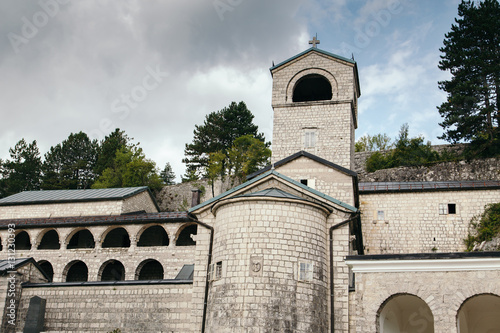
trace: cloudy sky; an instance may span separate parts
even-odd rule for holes
[[[254,120],[269,141],[272,136],[271,79],[269,67],[309,48],[308,42],[316,33],[321,42],[318,48],[347,57],[354,56],[358,64],[361,85],[360,114],[357,138],[365,134],[386,133],[394,139],[403,123],[409,123],[411,136],[422,135],[434,144],[442,143],[437,138],[442,132],[437,106],[443,102],[446,95],[438,89],[437,82],[449,76],[437,68],[444,34],[449,31],[457,12],[458,0],[188,0],[131,0],[97,1],[45,0],[35,1],[1,0],[0,5],[0,158],[8,158],[8,149],[21,139],[36,140],[42,154],[74,132],[82,131],[99,140],[118,127],[141,144],[147,156],[155,161],[160,169],[169,161],[179,179],[184,172],[183,155],[185,144],[192,141],[194,125],[203,123],[206,114],[226,107],[233,101],[244,101],[255,116]]]

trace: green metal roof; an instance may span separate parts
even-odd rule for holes
[[[350,205],[340,201],[325,194],[311,188],[301,183],[281,174],[277,172],[273,169],[254,178],[221,194],[202,203],[196,206],[189,209],[188,212],[192,212],[198,209],[206,206],[216,202],[221,199],[228,196],[233,193],[250,185],[270,175],[273,175],[277,177],[303,189],[304,190],[342,207],[353,212],[357,212],[358,209]],[[286,195],[292,196],[296,199],[306,200],[303,198],[297,197],[283,191],[274,189],[270,188],[266,194],[268,196],[279,195],[279,197],[286,197]],[[246,196],[250,196],[254,195],[259,192],[252,193],[239,196],[241,197]],[[266,190],[260,192],[264,194]]]
[[[69,202],[88,201],[109,200],[114,200],[123,199],[148,190],[148,186],[144,186],[140,187],[117,188],[95,189],[83,189],[61,190],[24,191],[5,198],[0,199],[0,206],[10,205],[31,204],[41,204],[46,203]]]
[[[236,196],[233,198],[242,197],[267,197],[280,198],[284,198],[300,200],[305,200],[305,199],[295,195],[291,194],[280,189],[274,188],[271,188],[260,191]]]
[[[314,52],[315,51],[322,54],[338,59],[344,61],[354,64],[356,64],[356,62],[352,59],[347,58],[328,52],[318,48],[314,48],[312,47],[308,49],[274,66],[270,68],[270,72],[277,68],[285,64],[302,56],[310,52]]]

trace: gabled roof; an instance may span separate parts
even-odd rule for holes
[[[352,177],[357,177],[357,173],[353,171],[336,164],[324,159],[305,151],[300,151],[296,153],[276,162],[272,165],[267,166],[262,169],[255,172],[247,176],[247,179],[251,179],[262,173],[269,171],[272,167],[276,168],[283,165],[288,163],[298,158],[302,157],[306,157],[319,163],[329,167],[337,170],[343,173]]]
[[[80,189],[58,190],[25,191],[0,199],[0,206],[21,205],[38,204],[59,203],[80,202],[99,201],[122,200],[145,191],[149,192],[150,196],[157,208],[158,208],[156,201],[150,192],[147,186],[143,186],[139,187],[116,188],[94,189]]]
[[[309,187],[279,173],[272,169],[248,181],[225,192],[200,204],[189,209],[188,212],[191,213],[201,208],[214,204],[218,201],[227,197],[234,193],[252,185],[253,184],[269,176],[273,176],[300,188],[306,192],[308,192],[325,200],[333,204],[343,207],[343,208],[356,213],[358,209],[352,206]],[[272,192],[275,194],[278,192]],[[303,200],[303,198],[299,198]]]
[[[353,59],[349,59],[329,52],[323,50],[318,48],[317,48],[312,47],[308,49],[284,61],[283,61],[276,65],[270,68],[271,72],[279,67],[300,57],[308,53],[315,52],[331,57],[347,62],[352,64],[356,64],[356,63]]]
[[[0,260],[0,276],[8,274],[13,271],[15,271],[19,268],[26,265],[31,263],[32,264],[42,273],[47,280],[48,281],[50,281],[50,279],[47,275],[43,270],[32,257],[28,257],[30,258],[17,258],[14,260]]]

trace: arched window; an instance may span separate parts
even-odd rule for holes
[[[293,102],[317,101],[326,100],[332,100],[332,87],[330,83],[324,76],[317,74],[309,74],[299,79],[295,86],[293,93]]]
[[[92,233],[88,230],[86,228],[75,233],[71,238],[67,246],[67,249],[88,248],[94,248],[95,246],[95,242]]]
[[[458,333],[469,333],[482,332],[489,333],[500,332],[500,297],[492,294],[480,294],[467,299],[460,308],[457,315],[457,323]]]
[[[43,235],[43,236],[38,247],[39,250],[48,249],[60,249],[59,236],[57,232],[53,229],[48,231]]]
[[[189,246],[196,245],[196,241],[190,236],[192,235],[196,235],[197,233],[197,226],[196,224],[192,224],[183,228],[176,240],[176,246]]]
[[[49,278],[49,282],[52,282],[53,280],[54,270],[53,272],[53,267],[49,261],[45,260],[41,260],[37,262],[40,267],[46,274]]]
[[[66,267],[64,271],[63,276],[63,278],[65,274],[66,282],[84,282],[88,281],[88,268],[87,266],[84,262],[77,260],[69,263]]]
[[[423,300],[416,296],[408,294],[398,294],[392,296],[387,300],[384,303],[379,310],[377,319],[378,323],[378,333],[397,333],[402,332],[415,333],[419,332],[424,333],[434,333],[434,320],[433,315],[429,307]]]
[[[18,233],[15,238],[15,249],[18,250],[29,250],[31,249],[31,245],[30,238],[27,232],[26,231],[22,231]]]
[[[163,227],[156,225],[158,226],[152,226],[146,229],[141,235],[137,244],[137,246],[141,247],[152,246],[169,246],[169,239],[167,233]]]
[[[163,267],[160,262],[153,259],[143,261],[137,268],[136,273],[136,280],[159,280],[164,278],[164,272]]]
[[[103,248],[120,247],[130,247],[130,240],[129,236],[127,232],[124,228],[120,227],[112,230],[107,234],[103,242],[102,246]]]
[[[123,265],[120,261],[114,260],[109,260],[102,265],[100,271],[100,280],[103,281],[121,281],[125,280],[125,269]]]

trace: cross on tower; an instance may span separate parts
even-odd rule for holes
[[[314,48],[317,48],[317,45],[315,44],[320,44],[320,40],[317,40],[317,34],[314,38],[313,36],[313,39],[309,41],[309,44],[312,44]]]

